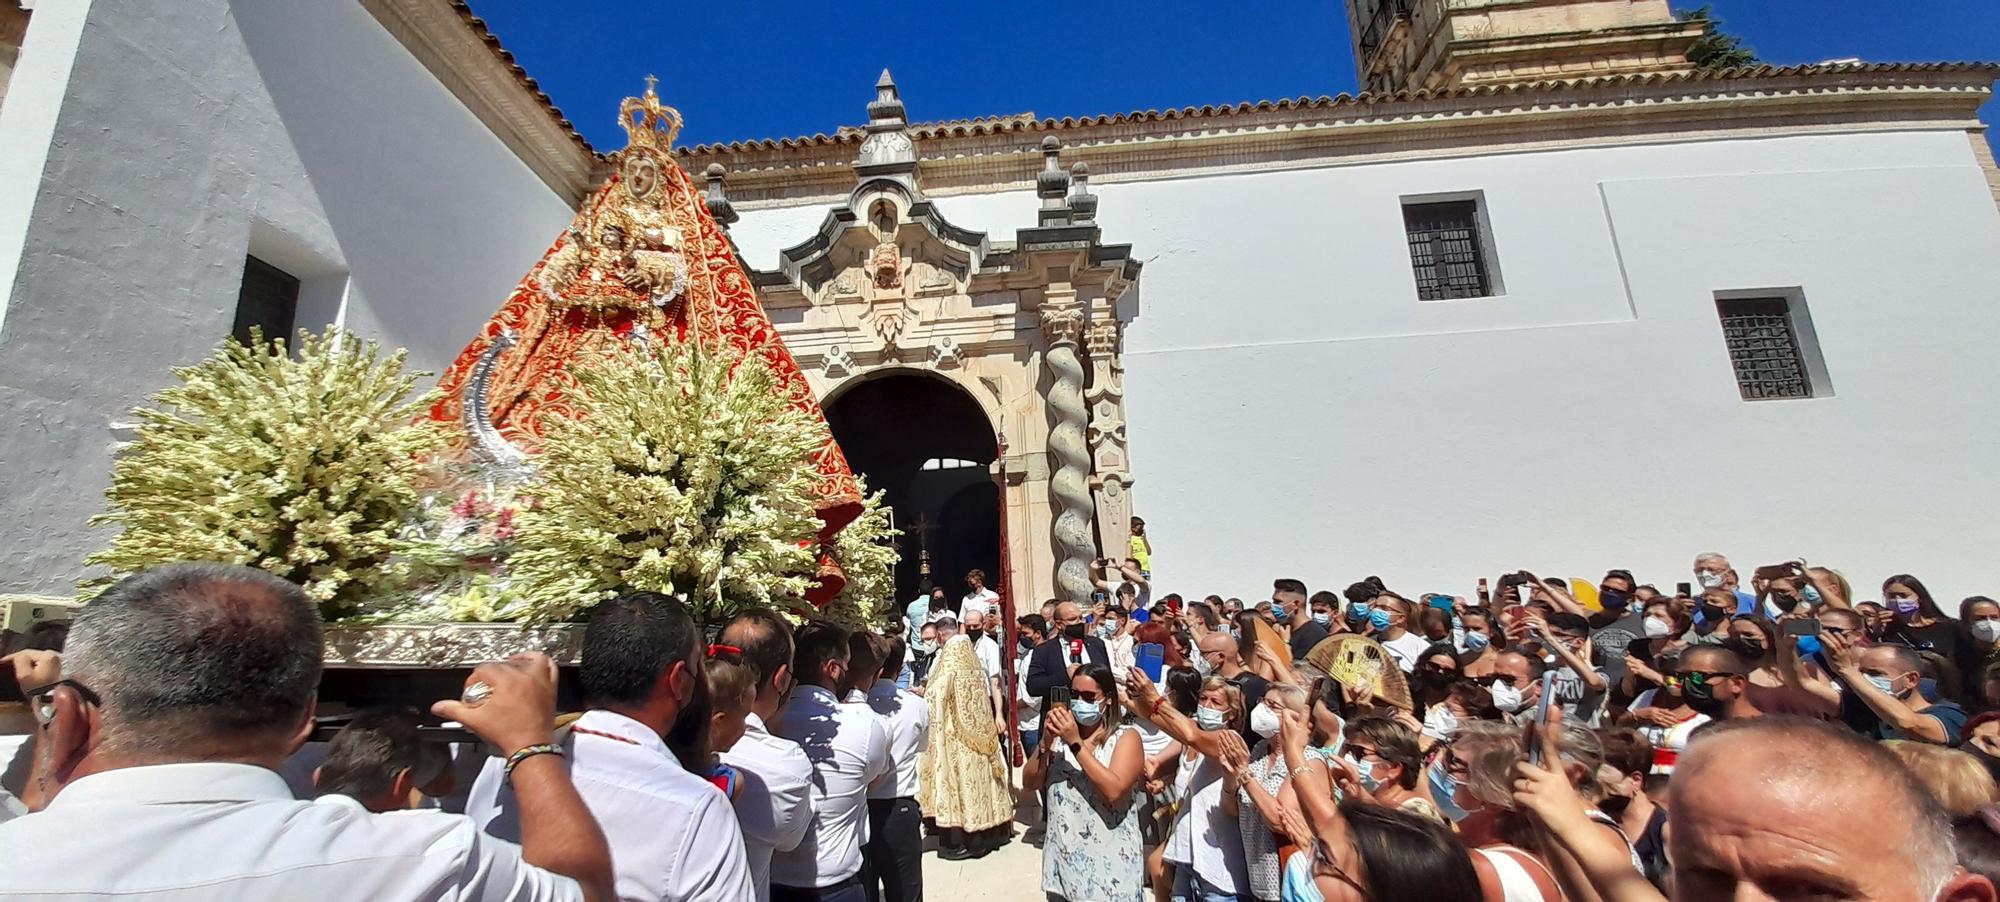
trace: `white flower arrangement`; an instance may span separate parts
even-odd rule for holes
[[[754,359],[688,342],[628,346],[574,372],[578,383],[568,399],[575,416],[548,421],[536,465],[541,478],[530,490],[537,503],[517,514],[508,569],[511,593],[528,600],[520,613],[531,624],[565,620],[622,591],[657,591],[687,598],[699,619],[716,620],[744,607],[794,604],[811,582],[819,522],[814,515],[810,456],[821,440],[810,417],[787,402],[770,370]]]
[[[443,432],[422,415],[436,399],[436,392],[411,397],[417,382],[430,374],[404,371],[405,351],[383,359],[378,345],[331,329],[321,336],[300,331],[294,356],[281,338],[267,342],[257,332],[248,346],[231,339],[202,363],[172,371],[179,384],[162,391],[134,412],[142,426],[115,462],[106,510],[91,522],[124,527],[109,547],[84,563],[109,567],[114,578],[167,562],[196,560],[255,566],[301,585],[329,620],[355,613],[406,575],[402,556],[413,550],[413,541],[401,535],[405,517],[415,502],[422,463],[442,446]],[[91,596],[109,582],[91,579],[81,586]]]

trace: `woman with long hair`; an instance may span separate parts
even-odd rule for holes
[[[939,829],[940,859],[957,860],[982,856],[1006,842],[1014,809],[1005,762],[1001,756],[988,679],[966,635],[954,635],[937,657],[928,678],[924,697],[930,712],[929,739],[920,763],[919,805]]]
[[[1111,670],[1093,663],[1079,668],[1071,678],[1072,702],[1051,708],[1043,723],[1048,739],[1028,763],[1023,776],[1024,791],[1048,790],[1042,886],[1050,901],[1137,900],[1144,890],[1143,848],[1137,799],[1143,771],[1143,742],[1126,720]]]
[[[1280,739],[1288,765],[1293,768],[1297,807],[1286,809],[1285,830],[1299,849],[1283,864],[1280,898],[1283,902],[1427,899],[1471,900],[1481,898],[1481,880],[1464,848],[1441,822],[1353,798],[1337,803],[1325,771],[1308,763],[1310,731],[1307,719],[1289,712],[1281,722]]]
[[[1171,874],[1164,860],[1164,840],[1170,829],[1170,821],[1179,800],[1176,791],[1183,745],[1157,726],[1153,720],[1135,711],[1132,717],[1141,734],[1144,745],[1148,807],[1142,826],[1142,836],[1149,849],[1145,862],[1147,880],[1152,887],[1156,902],[1166,902],[1171,891]],[[1198,709],[1203,677],[1193,667],[1177,666],[1164,672],[1164,702],[1185,717],[1194,717]]]
[[[1185,747],[1177,782],[1180,797],[1175,821],[1163,849],[1163,861],[1174,866],[1173,895],[1178,898],[1231,898],[1249,892],[1240,833],[1234,818],[1222,811],[1222,800],[1228,772],[1246,765],[1250,754],[1239,732],[1246,718],[1242,694],[1236,686],[1220,676],[1207,677],[1202,684],[1196,715],[1192,719],[1167,705],[1151,682],[1136,670],[1127,681],[1135,709],[1152,720]]]
[[[1881,637],[1883,642],[1906,645],[1919,651],[1933,652],[1943,657],[1960,676],[1960,683],[1969,683],[1976,678],[1982,659],[1967,625],[1947,618],[1924,585],[1911,574],[1899,574],[1886,579],[1882,586],[1883,602],[1893,618]]]

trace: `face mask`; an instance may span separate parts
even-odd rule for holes
[[[1894,697],[1902,697],[1894,688],[1894,679],[1885,676],[1875,675],[1864,675],[1866,680],[1877,689]]]
[[[1117,634],[1118,629],[1115,625],[1108,622],[1099,626],[1096,631],[1099,638],[1108,640]]]
[[[1807,604],[1815,606],[1822,604],[1823,599],[1818,589],[1814,585],[1806,584],[1800,591],[1801,596]]]
[[[985,633],[984,629],[968,629],[966,634],[972,641],[976,643],[984,637]]]
[[[1715,698],[1713,685],[1706,684],[1698,685],[1685,679],[1680,685],[1682,697],[1689,707],[1699,713],[1713,717],[1721,716],[1727,704]]]
[[[1898,597],[1890,599],[1897,614],[1907,617],[1916,613],[1920,607],[1917,599],[1913,597]]]
[[[1291,612],[1285,603],[1273,601],[1272,606],[1273,612],[1280,621],[1290,620]]]
[[[1763,609],[1766,616],[1774,620],[1797,609],[1800,603],[1797,598],[1773,594],[1766,599],[1763,604]]]
[[[1466,650],[1475,652],[1482,651],[1490,645],[1490,638],[1487,634],[1480,632],[1467,631],[1464,635],[1464,643]]]
[[[1511,714],[1519,711],[1525,706],[1525,699],[1522,691],[1504,680],[1494,680],[1489,687],[1494,704],[1501,711]]]
[[[1751,663],[1755,663],[1763,658],[1766,650],[1765,645],[1760,641],[1755,641],[1738,638],[1727,639],[1723,644]]]
[[[1703,604],[1700,608],[1701,621],[1705,624],[1719,624],[1726,616],[1723,606]]]
[[[1454,736],[1459,726],[1459,719],[1446,705],[1440,704],[1431,706],[1426,712],[1423,728],[1424,734],[1443,741],[1448,741]]]
[[[1369,611],[1368,617],[1370,625],[1377,630],[1383,630],[1389,628],[1391,620],[1391,614],[1385,609],[1376,608]]]
[[[1376,775],[1377,763],[1356,762],[1360,781],[1364,789],[1371,793],[1376,792],[1382,784],[1380,779]]]
[[[1226,716],[1223,711],[1205,706],[1201,706],[1196,713],[1195,720],[1198,727],[1204,731],[1215,731],[1223,728]]]
[[[1070,623],[1064,627],[1064,633],[1068,638],[1080,640],[1086,637],[1086,626],[1082,622]]]
[[[1365,602],[1350,602],[1347,606],[1346,612],[1349,620],[1360,621],[1369,618],[1370,614],[1370,606]]]
[[[1725,581],[1725,577],[1723,573],[1712,571],[1701,571],[1697,573],[1699,584],[1705,589],[1714,589],[1723,588]]]
[[[1102,714],[1100,703],[1081,700],[1072,700],[1070,704],[1070,710],[1077,724],[1084,727],[1094,726],[1100,721]]]
[[[1036,645],[1029,636],[1022,636],[1017,639],[1017,647],[1019,651],[1025,652],[1032,650]]]
[[[1198,653],[1193,662],[1194,669],[1200,674],[1204,676],[1210,674],[1213,670],[1213,666],[1207,658],[1205,653]]]
[[[1280,730],[1280,717],[1276,712],[1266,705],[1259,704],[1251,713],[1249,724],[1252,731],[1257,735],[1266,739],[1273,738]]]
[[[1981,640],[1990,643],[2000,642],[2000,620],[1980,620],[1972,622],[1971,629],[1975,636]]]
[[[1445,766],[1441,757],[1428,768],[1428,780],[1433,799],[1442,814],[1455,823],[1463,820],[1470,814],[1456,804],[1455,795],[1457,784]]]
[[[1615,819],[1621,818],[1633,800],[1631,796],[1608,795],[1599,802],[1598,807],[1601,811]]]
[[[1619,611],[1625,609],[1629,603],[1629,597],[1625,594],[1616,590],[1601,590],[1600,595],[1600,604],[1608,611]]]
[[[1331,612],[1325,611],[1314,611],[1311,616],[1313,622],[1323,627],[1329,626],[1332,620],[1332,616]]]
[[[1657,618],[1648,617],[1644,623],[1644,633],[1647,638],[1663,638],[1672,635],[1672,625]]]

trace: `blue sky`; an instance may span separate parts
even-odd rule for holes
[[[807,135],[861,122],[879,70],[892,68],[913,118],[921,121],[1031,111],[1044,118],[1350,92],[1355,82],[1341,0],[1272,0],[1235,4],[1167,0],[1139,3],[1103,3],[852,0],[752,0],[687,6],[647,0],[469,0],[473,8],[594,145],[605,151],[623,146],[615,106],[656,73],[663,98],[680,109],[687,120],[682,143]],[[2000,0],[1714,0],[1715,12],[1768,62],[1787,65],[1856,56],[1874,62],[2000,60]],[[1675,0],[1677,10],[1699,4]],[[1983,113],[1993,123],[1996,103]]]

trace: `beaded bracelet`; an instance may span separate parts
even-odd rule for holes
[[[511,776],[517,766],[523,761],[531,757],[544,754],[550,754],[562,757],[564,753],[559,746],[547,743],[525,746],[511,754],[506,761],[503,772],[503,782],[511,783]]]

